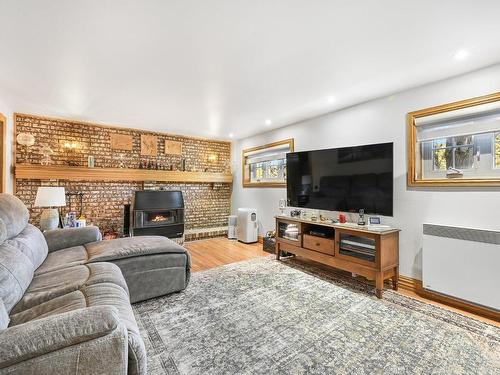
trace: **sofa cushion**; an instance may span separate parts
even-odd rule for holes
[[[49,316],[71,311],[81,308],[87,307],[84,295],[79,289],[75,291],[62,295],[44,302],[27,309],[14,313],[10,315],[10,326],[26,323],[33,320],[43,318]]]
[[[92,242],[99,241],[103,238],[97,226],[88,226],[87,227],[56,229],[44,232],[44,235],[48,244],[49,252],[55,251],[81,245]]]
[[[10,320],[6,309],[2,299],[0,297],[0,330],[7,328]]]
[[[106,306],[97,306],[89,308],[80,309],[34,321],[27,324],[14,326],[0,333],[0,374],[35,374],[39,375],[68,374],[126,374],[128,345],[126,326],[121,322],[117,311],[114,307]]]
[[[129,352],[129,374],[140,374],[145,373],[146,361],[146,354],[144,344],[140,336],[139,332],[126,291],[121,287],[112,283],[100,283],[91,285],[84,286],[79,290],[60,296],[21,312],[11,315],[11,326],[26,323],[30,321],[82,308],[96,306],[112,306],[116,308],[121,321],[125,324],[128,332]]]
[[[130,237],[122,238],[106,241],[93,242],[85,245],[88,253],[88,261],[91,262],[114,261],[113,260],[154,254],[169,253],[177,253],[186,254],[186,249],[168,238],[161,236],[139,236],[135,237]]]
[[[34,273],[34,269],[33,265],[27,256],[23,254],[20,250],[5,242],[0,245],[0,297],[3,301],[7,312],[10,312],[13,307],[22,297],[32,280]]]
[[[59,269],[54,271],[36,275],[26,291],[22,299],[16,304],[12,310],[13,314],[20,312],[50,300],[75,291],[86,285],[91,285],[101,283],[112,283],[121,287],[128,293],[128,288],[120,270],[117,266],[111,263],[97,263],[95,264],[81,265]]]
[[[28,223],[24,230],[15,237],[14,237],[4,242],[17,248],[25,255],[29,258],[35,269],[39,267],[43,263],[47,256],[48,252],[47,244],[41,230]]]
[[[24,203],[16,197],[10,194],[4,193],[0,193],[0,219],[4,222],[4,226],[6,230],[6,239],[12,238],[18,235],[25,228],[28,223],[29,217],[29,212]]]
[[[48,253],[47,257],[41,266],[35,271],[35,275],[53,271],[64,268],[66,268],[84,264],[87,260],[87,252],[84,246],[76,246],[68,248]]]

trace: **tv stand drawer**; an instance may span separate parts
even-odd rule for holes
[[[325,238],[317,236],[307,235],[309,234],[303,234],[303,247],[312,250],[324,253],[330,255],[334,256],[335,253],[334,248],[334,238]]]

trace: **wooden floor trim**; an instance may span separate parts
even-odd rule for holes
[[[412,291],[416,292],[418,290],[418,286],[420,283],[420,287],[422,285],[420,280],[415,279],[408,277],[400,275],[399,278],[399,286],[403,289]]]
[[[400,275],[399,280],[399,288],[413,292],[421,297],[459,309],[470,313],[482,316],[495,321],[500,322],[500,313],[492,309],[480,306],[458,299],[424,289],[421,282],[423,281]]]

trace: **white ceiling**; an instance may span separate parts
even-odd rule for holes
[[[386,0],[287,0],[155,0],[82,0],[0,0],[0,99],[9,104],[13,111],[63,117],[191,135],[225,138],[231,133],[240,138],[407,88],[455,75],[500,61],[500,0],[422,0],[418,1]],[[463,48],[469,53],[467,58],[458,61],[453,55]],[[265,125],[268,118],[273,124]]]

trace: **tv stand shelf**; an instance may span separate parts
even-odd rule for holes
[[[373,229],[368,226],[360,226],[348,223],[344,224],[317,221],[281,216],[276,216],[276,253],[278,261],[282,251],[307,258],[321,263],[375,280],[377,298],[382,298],[384,281],[388,279],[392,280],[393,289],[397,290],[399,274],[398,270],[399,256],[399,229],[390,228]],[[311,231],[323,235],[310,235]]]

